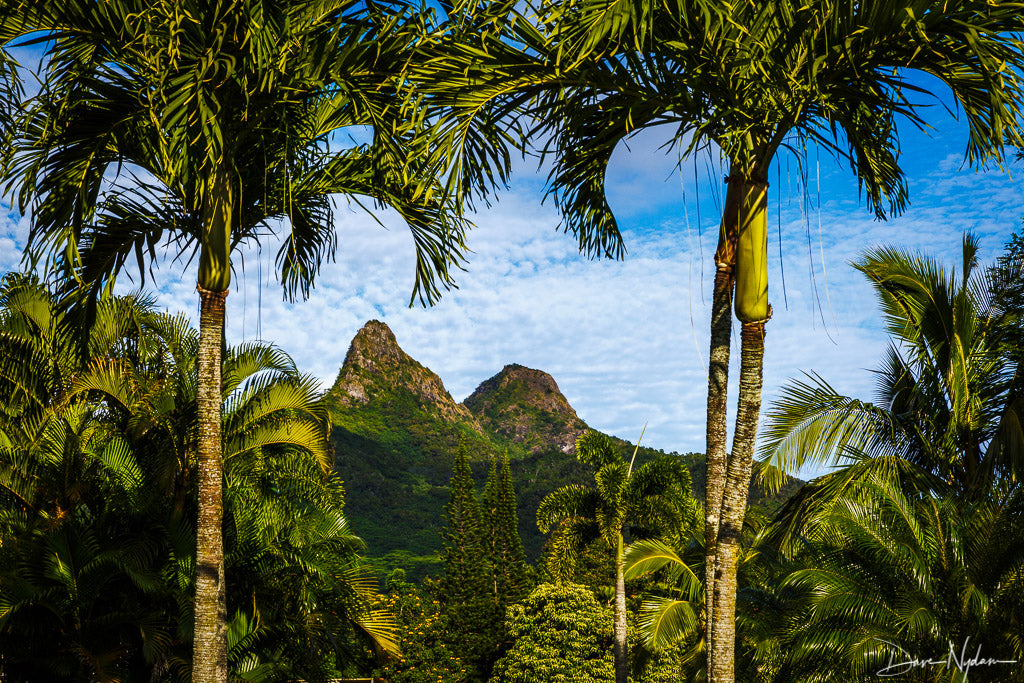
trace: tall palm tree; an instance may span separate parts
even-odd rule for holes
[[[429,304],[451,283],[451,269],[460,263],[466,224],[450,210],[462,206],[473,180],[503,177],[500,154],[486,170],[471,157],[480,148],[452,150],[433,145],[425,126],[441,123],[429,107],[408,107],[412,94],[401,90],[409,46],[420,37],[428,20],[396,3],[219,1],[153,2],[146,1],[25,3],[11,0],[0,5],[7,38],[43,31],[49,40],[46,87],[31,102],[7,178],[20,184],[20,204],[34,213],[27,253],[32,262],[49,258],[97,295],[134,255],[142,274],[161,243],[176,248],[179,256],[198,257],[200,308],[198,411],[200,499],[198,537],[195,680],[224,680],[226,666],[222,526],[221,348],[232,251],[247,239],[268,238],[276,218],[286,219],[277,261],[287,295],[306,294],[323,258],[330,258],[335,246],[329,194],[364,195],[398,210],[412,230],[417,255],[415,297]],[[372,126],[374,143],[329,155],[337,129],[354,125]],[[138,173],[105,195],[104,175],[124,165]],[[449,159],[458,155],[470,172],[446,174]],[[465,182],[439,184],[449,174]]]
[[[922,126],[921,114],[907,101],[902,80],[893,77],[893,68],[917,69],[943,79],[962,106],[971,126],[970,155],[976,161],[999,153],[1003,128],[1012,126],[1018,105],[1008,93],[1018,87],[1013,78],[1003,84],[998,74],[1003,65],[1021,60],[1012,40],[996,40],[982,47],[973,42],[975,31],[989,23],[1010,29],[1020,18],[1010,6],[979,11],[974,3],[911,8],[912,21],[901,3],[743,3],[730,7],[730,16],[701,36],[691,22],[652,17],[651,38],[666,30],[661,47],[645,54],[639,37],[648,27],[637,11],[635,24],[620,30],[617,54],[629,55],[624,70],[615,63],[606,70],[629,71],[630,85],[642,92],[654,89],[659,94],[645,105],[654,122],[677,120],[677,140],[691,134],[689,150],[712,141],[731,163],[718,252],[708,399],[708,551],[716,553],[707,570],[713,581],[710,662],[714,680],[731,681],[736,563],[759,415],[765,322],[768,318],[766,221],[768,169],[781,145],[790,137],[808,138],[847,158],[867,191],[868,202],[878,216],[903,207],[906,193],[896,156],[896,120],[900,115]],[[603,195],[594,196],[593,176],[603,172],[613,145],[610,138],[595,152],[591,143],[608,133],[609,127],[601,122],[618,115],[623,134],[635,128],[639,108],[628,89],[620,107],[610,107],[618,94],[596,93],[564,121],[566,162],[557,159],[552,191],[561,192],[564,205],[603,206]],[[742,322],[742,350],[737,418],[731,456],[725,458],[724,397],[729,338],[726,311],[733,288],[735,316]],[[600,31],[617,31],[613,11],[589,24],[577,23],[580,39]],[[688,112],[695,96],[703,111],[697,120],[673,116],[680,110]],[[680,65],[678,74],[651,73],[673,63]],[[688,92],[682,99],[674,94],[676,88]],[[926,41],[932,49],[917,50]]]
[[[675,652],[679,678],[696,682],[707,681],[706,661],[708,644],[706,627],[707,609],[703,577],[706,558],[702,535],[695,533],[689,536],[643,539],[630,544],[625,553],[625,576],[627,580],[648,576],[638,617],[637,630],[646,649],[654,653]],[[799,678],[773,678],[786,645],[784,637],[794,610],[794,591],[781,586],[781,578],[798,565],[794,560],[779,553],[772,539],[758,520],[748,519],[738,566],[737,623],[737,678],[747,681],[803,680]]]
[[[877,375],[878,401],[870,402],[839,394],[817,374],[789,384],[769,412],[763,454],[768,466],[760,473],[771,485],[781,473],[809,465],[832,465],[836,469],[807,485],[784,509],[779,529],[791,537],[823,513],[857,481],[882,474],[922,490],[968,500],[991,498],[1014,486],[1024,472],[1024,408],[1015,383],[1021,371],[1018,352],[1007,341],[1005,326],[1014,324],[992,307],[986,274],[977,265],[977,240],[965,235],[961,266],[948,272],[933,258],[889,247],[870,250],[854,265],[870,280],[877,293],[891,342]]]
[[[594,468],[595,487],[572,485],[557,489],[542,500],[537,511],[538,526],[544,534],[557,525],[554,544],[556,565],[562,575],[587,545],[599,540],[615,552],[614,647],[616,682],[625,683],[628,670],[624,570],[624,537],[626,533],[638,538],[683,527],[696,511],[698,504],[692,499],[689,472],[677,459],[662,457],[648,462],[633,470],[633,459],[627,464],[607,435],[590,430],[576,440],[576,455],[580,461]]]
[[[708,487],[705,507],[711,643],[708,666],[714,681],[732,681],[735,569],[759,419],[765,324],[768,319],[766,228],[769,168],[780,149],[800,150],[808,141],[831,151],[857,174],[869,206],[879,218],[902,210],[908,197],[898,158],[897,122],[926,127],[924,101],[939,90],[920,85],[913,73],[929,74],[950,91],[969,126],[967,159],[978,164],[1001,156],[1004,134],[1019,142],[1022,51],[1016,35],[1024,24],[1015,3],[962,0],[955,2],[812,0],[653,3],[645,0],[614,1],[539,2],[540,31],[518,16],[505,22],[521,52],[510,49],[501,32],[502,20],[494,18],[478,40],[491,43],[465,50],[470,93],[463,98],[469,110],[489,97],[512,110],[533,95],[534,133],[553,160],[548,189],[563,212],[565,228],[579,235],[582,250],[616,257],[624,253],[615,220],[605,198],[605,172],[614,149],[623,139],[642,128],[669,125],[681,158],[716,146],[730,165],[720,232],[712,309],[707,428]],[[732,452],[727,455],[726,396],[732,306],[742,325],[740,386]],[[491,12],[514,12],[509,4],[497,4]]]

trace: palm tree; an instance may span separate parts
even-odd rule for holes
[[[161,534],[164,495],[150,488],[157,477],[147,465],[157,460],[134,437],[148,421],[119,419],[116,398],[130,391],[153,398],[158,384],[140,374],[111,381],[121,367],[148,369],[162,343],[152,331],[153,316],[144,300],[122,299],[101,301],[84,365],[51,294],[34,278],[8,273],[0,284],[0,389],[7,398],[0,414],[0,617],[5,673],[21,680],[115,680],[118,675],[144,676],[143,671],[164,668],[173,658],[175,600],[161,578],[163,556],[154,543]],[[123,391],[102,395],[92,387],[116,383]]]
[[[315,379],[298,372],[289,356],[271,345],[251,343],[227,351],[224,366],[225,502],[226,568],[233,576],[227,603],[238,607],[232,618],[255,621],[258,644],[249,655],[253,661],[264,660],[277,649],[277,665],[290,679],[333,678],[350,663],[360,661],[367,645],[378,653],[398,654],[394,621],[384,610],[370,608],[378,582],[358,556],[364,544],[352,531],[343,512],[344,490],[339,476],[334,471],[329,442],[330,422]]]
[[[956,663],[977,655],[979,645],[984,659],[1021,660],[1024,649],[1018,636],[1021,619],[1021,570],[1024,566],[1020,540],[1024,527],[1020,522],[1022,497],[1019,489],[1003,500],[979,500],[967,503],[953,496],[934,496],[902,491],[899,483],[874,472],[848,486],[846,494],[801,537],[791,558],[779,555],[769,532],[756,534],[741,559],[737,619],[737,668],[742,680],[785,683],[791,681],[873,681],[883,672],[902,681],[966,681]],[[683,642],[682,675],[687,680],[704,680],[693,664],[702,657],[705,644],[701,623],[703,588],[699,575],[703,553],[696,543],[682,549],[655,538],[632,543],[626,553],[627,579],[655,572],[658,593],[644,598],[638,628],[648,646],[657,650]],[[970,680],[1006,680],[1012,665],[972,668]],[[950,662],[946,668],[896,666],[911,659]]]
[[[759,613],[740,608],[738,621],[761,631],[753,640],[759,653],[784,652],[785,656],[759,661],[759,671],[775,680],[868,680],[892,658],[908,652],[930,657],[948,654],[946,640],[1018,647],[1007,635],[1019,617],[1011,607],[1020,589],[1015,573],[1021,560],[1011,539],[1022,532],[1015,516],[1020,500],[1020,414],[1015,382],[1020,366],[1003,326],[1016,322],[990,306],[989,280],[977,265],[977,243],[969,236],[964,239],[962,266],[948,273],[935,260],[887,247],[870,250],[856,265],[875,285],[892,341],[879,375],[879,402],[869,403],[838,394],[817,375],[792,383],[769,412],[767,452],[770,466],[761,471],[770,484],[782,469],[793,471],[805,463],[837,465],[838,470],[807,485],[758,539],[758,549],[782,547],[794,556],[771,571],[777,595],[770,590],[758,596]],[[642,628],[653,645],[697,637],[701,587],[693,571],[695,560],[659,540],[634,543],[627,554],[627,577],[669,567],[680,597],[645,600]],[[752,601],[750,578],[742,583],[741,600]],[[784,611],[780,611],[765,608],[773,603],[791,605]]]
[[[789,537],[828,509],[855,481],[882,474],[924,491],[971,501],[1005,494],[1024,473],[1024,412],[1015,382],[1020,372],[1018,355],[1006,343],[1005,324],[1013,324],[991,307],[987,278],[977,265],[977,241],[966,235],[963,242],[963,261],[959,268],[949,273],[933,259],[886,246],[869,251],[854,265],[869,278],[878,295],[891,342],[878,373],[878,401],[869,402],[838,394],[825,380],[815,374],[787,386],[769,412],[763,454],[767,464],[761,475],[771,484],[782,471],[793,471],[806,465],[834,465],[836,470],[811,482],[786,506],[781,517]]]
[[[199,338],[184,317],[155,312],[145,297],[100,298],[87,346],[89,357],[82,362],[73,330],[51,294],[33,278],[8,274],[0,287],[0,391],[9,397],[0,416],[0,625],[8,674],[27,679],[109,680],[119,675],[149,679],[155,671],[187,673],[188,633],[180,630],[192,621],[194,568],[194,503],[188,502],[196,456],[196,353]],[[343,489],[329,465],[327,419],[313,380],[299,374],[290,358],[272,345],[252,344],[226,349],[223,384],[228,565],[236,575],[228,602],[234,611],[229,626],[239,636],[228,656],[235,674],[256,666],[292,677],[333,676],[348,662],[361,660],[363,645],[394,651],[393,626],[387,616],[368,607],[374,587],[357,555],[362,542],[352,534],[342,513]]]
[[[541,32],[517,15],[506,23],[516,45],[527,46],[518,54],[503,41],[501,18],[494,18],[478,40],[486,45],[465,50],[472,93],[463,98],[470,109],[488,98],[512,110],[533,95],[534,137],[545,141],[544,153],[554,158],[548,189],[563,212],[565,227],[579,236],[582,250],[613,256],[623,253],[616,222],[605,199],[604,177],[609,159],[618,143],[639,129],[668,124],[681,157],[715,146],[729,163],[728,189],[723,209],[712,310],[707,432],[708,485],[705,505],[711,641],[709,667],[714,681],[732,681],[735,569],[759,419],[765,324],[768,319],[766,219],[769,166],[781,148],[797,150],[810,142],[832,151],[857,174],[871,210],[880,218],[903,209],[908,196],[898,160],[897,121],[927,126],[919,98],[934,92],[907,79],[914,71],[932,76],[948,88],[969,124],[968,159],[978,164],[1001,156],[1004,134],[1019,142],[1020,70],[1024,57],[1016,37],[1023,20],[1014,4],[999,2],[857,2],[852,0],[718,3],[700,1],[659,4],[642,0],[614,2],[540,2]],[[725,408],[732,306],[743,327],[737,419],[731,455],[727,456]],[[508,4],[497,4],[492,12],[512,12]]]
[[[687,537],[649,538],[631,543],[625,553],[625,576],[627,580],[648,576],[638,617],[637,629],[646,650],[655,653],[675,653],[678,678],[692,681],[706,681],[707,638],[704,569],[706,555],[702,535],[694,534]],[[796,561],[779,553],[772,538],[758,520],[748,518],[738,566],[737,620],[737,678],[746,681],[772,681],[803,680],[799,678],[774,677],[787,644],[785,637],[791,627],[796,595],[792,589],[781,585],[781,579],[798,566]]]
[[[667,36],[658,54],[634,55],[636,35],[648,27],[642,20],[620,34],[619,51],[638,61],[629,81],[642,93],[653,85],[661,96],[645,104],[655,123],[667,118],[678,121],[677,140],[691,134],[690,151],[703,142],[713,142],[730,162],[729,184],[718,251],[708,401],[708,523],[709,577],[716,577],[712,599],[710,666],[715,672],[713,680],[731,681],[736,556],[748,489],[759,411],[765,321],[771,316],[767,301],[766,252],[767,178],[769,166],[781,144],[790,136],[809,138],[847,158],[865,186],[869,203],[879,217],[904,206],[905,190],[895,154],[895,120],[898,115],[923,123],[892,74],[892,67],[916,69],[942,77],[962,106],[971,125],[970,153],[976,161],[999,153],[1003,126],[1011,126],[1017,106],[1001,89],[997,73],[1004,63],[1019,60],[1010,42],[972,48],[975,27],[992,21],[1007,27],[1018,20],[1008,7],[980,17],[970,2],[954,10],[947,6],[921,9],[919,23],[909,20],[903,7],[892,3],[743,3],[730,8],[731,17],[697,42],[697,55],[688,45],[676,49]],[[564,121],[564,162],[557,158],[553,188],[567,208],[584,201],[590,209],[599,206],[591,178],[602,172],[615,142],[607,138],[596,152],[591,142],[608,133],[608,125],[594,125],[617,115],[626,134],[638,117],[632,97],[608,114],[614,96],[598,92]],[[732,453],[725,459],[724,397],[728,347],[728,292],[735,286],[735,314],[743,324],[739,403]],[[686,43],[694,35],[693,26],[676,20],[675,27],[658,16],[651,23]],[[695,121],[673,113],[692,110],[674,94],[677,88],[699,97],[703,117]],[[609,15],[580,31],[615,30]],[[667,63],[680,65],[679,75],[651,74]],[[928,36],[936,36],[937,49],[914,52]],[[843,52],[832,48],[847,43]]]
[[[802,547],[797,559],[804,566],[780,578],[783,586],[795,590],[800,607],[790,618],[789,635],[782,645],[787,655],[776,680],[827,681],[873,681],[883,674],[907,681],[949,681],[994,681],[1017,680],[1014,671],[1024,656],[1020,635],[1024,601],[1021,506],[1024,501],[1019,490],[1003,501],[983,500],[966,503],[954,496],[923,496],[903,491],[898,483],[875,475],[857,482]],[[966,660],[979,656],[990,664],[972,667]],[[906,661],[939,661],[937,665],[907,666]]]
[[[580,461],[594,468],[595,487],[572,485],[555,490],[541,501],[537,514],[538,526],[544,534],[556,525],[554,562],[557,572],[564,575],[575,559],[589,544],[599,540],[615,552],[614,645],[616,682],[625,683],[627,676],[627,646],[624,571],[624,535],[628,532],[636,538],[644,538],[660,532],[682,528],[698,508],[691,495],[689,471],[677,460],[665,456],[652,460],[633,470],[637,447],[630,462],[626,463],[610,439],[600,432],[590,431],[576,439],[576,455]]]
[[[450,210],[462,206],[474,180],[494,178],[494,172],[461,157],[469,171],[447,196],[437,178],[464,174],[446,174],[448,158],[479,152],[432,147],[424,126],[442,123],[426,105],[415,111],[402,105],[412,95],[398,90],[409,46],[421,35],[426,18],[389,5],[356,3],[221,1],[158,2],[123,0],[113,3],[37,3],[26,9],[13,0],[0,6],[5,22],[4,38],[41,31],[55,37],[48,49],[47,86],[30,102],[7,181],[20,181],[20,203],[34,214],[26,257],[33,261],[49,258],[97,295],[134,256],[141,274],[161,243],[177,248],[178,256],[198,257],[200,306],[198,411],[200,498],[198,536],[195,680],[224,680],[226,666],[222,527],[221,358],[225,301],[231,278],[231,252],[246,240],[269,237],[276,217],[287,220],[277,260],[286,295],[306,294],[323,259],[331,257],[335,245],[329,194],[365,195],[400,212],[412,230],[417,255],[415,297],[429,304],[451,283],[451,269],[460,263],[466,224]],[[334,131],[353,124],[373,127],[374,143],[328,155]],[[104,202],[104,173],[123,164],[137,171],[138,178],[110,189]]]

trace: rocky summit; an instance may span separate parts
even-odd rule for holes
[[[466,407],[454,401],[437,375],[416,361],[401,349],[392,330],[382,321],[370,320],[358,331],[351,343],[343,365],[330,393],[341,406],[355,406],[393,395],[396,390],[405,390],[419,401],[423,408],[450,422],[467,422],[479,429],[476,419]]]
[[[343,365],[330,394],[338,407],[355,408],[372,404],[409,405],[446,423],[468,427],[482,439],[504,448],[509,448],[514,458],[517,454],[548,452],[573,453],[575,439],[588,428],[569,403],[550,374],[517,364],[506,365],[498,374],[485,381],[461,404],[454,401],[438,375],[416,361],[400,347],[392,330],[383,321],[371,320],[358,331],[351,343]]]
[[[464,401],[464,405],[474,415],[485,430],[500,441],[510,442],[531,453],[536,453],[556,449],[564,453],[572,453],[576,438],[586,430],[587,426],[579,417],[560,390],[553,377],[548,373],[516,364],[505,365],[497,375],[485,381]]]

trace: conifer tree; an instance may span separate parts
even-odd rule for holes
[[[486,531],[484,540],[491,562],[490,590],[496,604],[501,604],[501,583],[498,578],[502,568],[498,553],[499,549],[498,537],[500,522],[500,501],[499,480],[496,459],[491,457],[488,474],[484,489],[481,510],[481,518],[482,526]]]
[[[518,529],[517,504],[507,451],[498,467],[497,459],[492,459],[482,498],[478,501],[465,446],[460,443],[450,485],[450,500],[446,508],[447,527],[444,533],[443,557],[445,574],[440,583],[438,595],[446,622],[444,628],[452,647],[457,647],[461,657],[471,670],[468,675],[469,681],[486,681],[496,660],[501,656],[506,640],[504,620],[506,607],[524,598],[530,589],[529,570]]]
[[[505,633],[503,624],[504,608],[495,598],[493,559],[489,526],[485,521],[491,515],[483,515],[477,498],[465,446],[460,442],[450,485],[450,500],[446,508],[447,527],[444,533],[444,547],[442,553],[445,571],[437,598],[442,604],[443,618],[442,629],[447,635],[447,645],[458,652],[468,669],[467,680],[475,683],[487,681],[494,663],[500,655]]]
[[[500,472],[492,459],[490,472],[485,490],[485,526],[488,530],[491,550],[495,597],[498,604],[504,606],[518,601],[528,593],[530,588],[528,567],[518,528],[517,500],[511,476],[508,454],[506,450],[502,456]]]
[[[443,599],[450,604],[466,604],[489,592],[488,579],[491,574],[491,554],[487,549],[479,506],[474,490],[474,485],[465,447],[460,441],[450,484],[450,500],[445,509],[446,523],[442,556],[445,572],[440,586]]]

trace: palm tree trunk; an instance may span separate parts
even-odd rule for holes
[[[618,536],[618,543],[616,559],[616,578],[614,608],[614,658],[616,683],[627,683],[628,675],[627,630],[624,578],[624,563],[623,540],[621,530]]]
[[[192,683],[227,683],[227,618],[223,539],[223,470],[221,432],[222,410],[222,354],[225,320],[225,302],[230,282],[230,241],[234,195],[230,172],[224,164],[215,169],[203,206],[203,235],[197,286],[201,298],[197,390],[198,430],[198,498],[196,582]]]
[[[727,388],[731,338],[733,274],[739,202],[741,186],[737,183],[730,183],[727,190],[720,231],[719,242],[715,257],[716,271],[712,304],[706,424],[705,557],[705,642],[709,644],[707,648],[707,672],[713,671],[712,650],[710,644],[714,639],[713,600],[715,580],[715,549],[718,535],[719,517],[726,476],[727,422]]]
[[[194,683],[224,683],[227,679],[226,627],[226,605],[222,527],[223,513],[222,481],[223,477],[221,438],[221,368],[226,292],[212,292],[199,287],[201,301],[197,399],[198,418],[198,504],[193,679]]]
[[[716,625],[713,660],[715,665],[711,682],[716,683],[734,683],[735,612],[737,583],[737,574],[741,535],[746,509],[761,401],[764,336],[764,321],[752,323],[744,323],[741,334],[742,342],[738,414],[732,454],[729,464],[727,482],[723,497],[716,555],[717,575],[714,599]]]
[[[741,536],[746,509],[761,404],[765,323],[771,315],[771,308],[767,301],[767,182],[738,178],[735,183],[744,187],[736,254],[736,278],[735,309],[737,317],[743,322],[741,333],[741,356],[738,405],[732,452],[728,460],[720,513],[715,556],[716,575],[712,601],[713,607],[714,639],[709,645],[711,663],[709,683],[735,683],[735,611],[737,587],[737,575]]]

